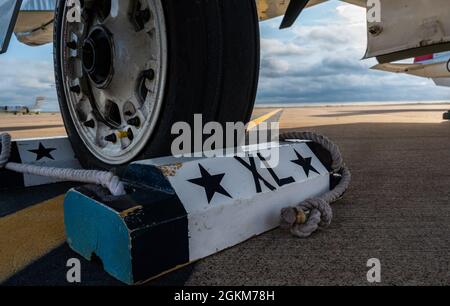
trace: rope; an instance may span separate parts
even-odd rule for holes
[[[328,227],[331,223],[333,215],[330,204],[340,199],[347,189],[351,180],[351,174],[344,162],[338,146],[324,136],[309,132],[289,132],[280,135],[280,141],[291,140],[308,140],[320,145],[330,153],[332,158],[331,175],[340,175],[341,179],[338,185],[332,190],[317,198],[307,199],[295,207],[286,208],[281,211],[281,227],[290,230],[293,235],[302,238],[308,237],[317,230]]]
[[[4,168],[8,170],[25,174],[49,177],[55,178],[62,181],[69,181],[101,185],[109,190],[113,196],[117,196],[124,195],[125,193],[124,185],[117,176],[110,172],[93,170],[68,169],[48,167],[14,163],[9,161],[11,150],[11,136],[8,134],[0,134],[0,142],[1,146],[0,155],[0,169]]]
[[[340,175],[341,179],[338,185],[332,190],[317,198],[307,199],[295,207],[286,208],[281,211],[281,227],[289,229],[293,235],[304,238],[310,236],[314,231],[330,226],[333,215],[330,204],[340,199],[347,189],[351,180],[351,173],[344,163],[343,159],[338,146],[325,137],[311,132],[290,132],[280,135],[280,141],[291,140],[308,140],[319,144],[325,149],[330,152],[332,158],[331,175]],[[86,170],[64,169],[38,166],[8,162],[11,150],[11,136],[8,134],[0,134],[1,147],[0,154],[0,169],[4,168],[16,172],[56,178],[61,180],[97,184],[109,189],[112,195],[117,196],[125,194],[124,185],[117,176],[110,172],[91,170]]]

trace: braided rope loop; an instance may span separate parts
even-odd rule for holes
[[[0,134],[0,169],[4,168],[8,162],[10,156],[11,150],[11,136],[8,134]]]
[[[309,237],[313,233],[319,229],[330,226],[333,215],[330,204],[340,199],[348,188],[351,180],[351,173],[345,164],[342,156],[339,147],[326,137],[312,132],[288,132],[280,135],[280,141],[293,140],[306,140],[311,141],[320,145],[331,154],[332,162],[331,167],[332,171],[331,175],[341,175],[340,183],[332,190],[317,198],[307,199],[295,207],[284,208],[281,212],[281,227],[290,230],[292,234],[298,237],[303,238]]]
[[[11,151],[11,136],[8,134],[0,134],[0,143],[1,147],[0,154],[0,169],[4,168],[8,170],[20,173],[54,178],[63,181],[69,181],[101,185],[109,190],[113,196],[118,196],[126,194],[124,185],[117,176],[110,172],[93,170],[71,169],[47,167],[9,162]]]

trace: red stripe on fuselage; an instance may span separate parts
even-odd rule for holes
[[[430,54],[430,55],[421,56],[417,57],[415,57],[414,62],[414,63],[418,63],[434,59],[434,54]]]

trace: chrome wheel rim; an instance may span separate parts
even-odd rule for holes
[[[160,114],[163,102],[166,77],[167,57],[167,41],[163,8],[160,0],[135,0],[131,1],[117,0],[85,0],[81,9],[82,23],[72,23],[64,19],[62,26],[60,56],[64,91],[69,112],[77,132],[85,145],[95,157],[106,164],[119,165],[129,162],[140,154],[152,136]],[[64,14],[68,14],[66,6]]]

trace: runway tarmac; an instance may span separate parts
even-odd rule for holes
[[[382,262],[382,285],[450,285],[450,279],[450,139],[450,122],[442,121],[442,113],[450,109],[450,103],[431,105],[403,105],[314,107],[285,109],[281,118],[281,129],[310,130],[324,134],[340,145],[343,155],[353,174],[351,187],[342,200],[334,204],[334,218],[331,226],[307,239],[298,239],[279,229],[268,233],[151,282],[150,285],[368,285],[366,277],[368,258],[378,258]],[[77,257],[64,243],[61,196],[69,186],[65,184],[52,187],[40,187],[27,191],[19,190],[3,192],[0,198],[0,280],[5,285],[65,285],[66,265],[67,258]],[[28,125],[37,125],[39,129],[31,130],[18,129],[19,120],[0,114],[0,131],[11,131],[14,137],[27,137],[60,135],[60,127],[52,127],[61,123],[59,115],[42,115],[23,118]],[[94,264],[82,261],[82,285],[120,285]],[[257,108],[253,117],[259,117],[275,109]],[[50,121],[38,120],[40,116],[49,116]]]

